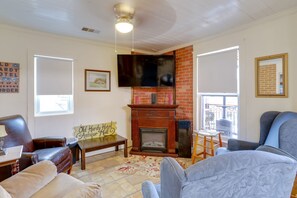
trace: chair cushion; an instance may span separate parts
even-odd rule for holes
[[[277,158],[277,155],[269,153],[262,151],[233,151],[235,152],[230,152],[223,155],[219,155],[215,157],[211,158],[207,158],[206,160],[200,161],[186,169],[185,171],[188,181],[193,181],[203,179],[209,177],[213,177],[214,175],[225,174],[229,172],[236,171],[244,169],[251,169],[254,167],[264,166],[275,163],[287,163],[288,158]],[[292,159],[288,162],[296,164],[295,160]]]
[[[38,156],[38,159],[39,161],[48,160],[52,161],[56,166],[63,162],[69,155],[69,148],[67,147],[57,147],[53,148],[50,148],[42,149],[34,151]]]
[[[293,112],[281,112],[283,113],[279,113],[276,118],[275,118],[273,122],[266,140],[264,144],[264,145],[268,145],[274,147],[279,148],[279,131],[280,127],[282,124],[290,119],[297,118],[297,113]]]
[[[287,157],[261,151],[234,151],[223,155],[219,155],[199,162],[191,166],[185,170],[188,181],[182,185],[182,197],[219,197],[223,198],[232,197],[239,197],[252,198],[257,197],[266,198],[270,197],[279,198],[290,197],[290,195],[295,177],[297,168],[297,162],[294,160]]]

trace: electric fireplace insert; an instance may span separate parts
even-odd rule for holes
[[[141,151],[154,152],[163,152],[163,153],[167,152],[167,128],[140,128],[140,137]]]

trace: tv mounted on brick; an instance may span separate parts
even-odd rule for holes
[[[168,86],[170,87],[175,85],[175,59],[174,55],[117,55],[118,71],[118,83],[119,87],[151,87]]]

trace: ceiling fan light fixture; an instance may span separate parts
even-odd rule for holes
[[[133,25],[132,20],[134,16],[135,12],[134,8],[126,4],[122,3],[119,3],[114,6],[114,12],[116,16],[116,21],[115,26],[116,30],[122,33],[128,33],[132,31],[133,29]]]
[[[133,25],[130,19],[126,18],[118,18],[115,25],[116,30],[122,33],[128,33],[132,31],[133,29]]]

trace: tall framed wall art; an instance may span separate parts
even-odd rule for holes
[[[20,73],[20,64],[18,63],[0,62],[0,93],[18,93],[19,91]]]

